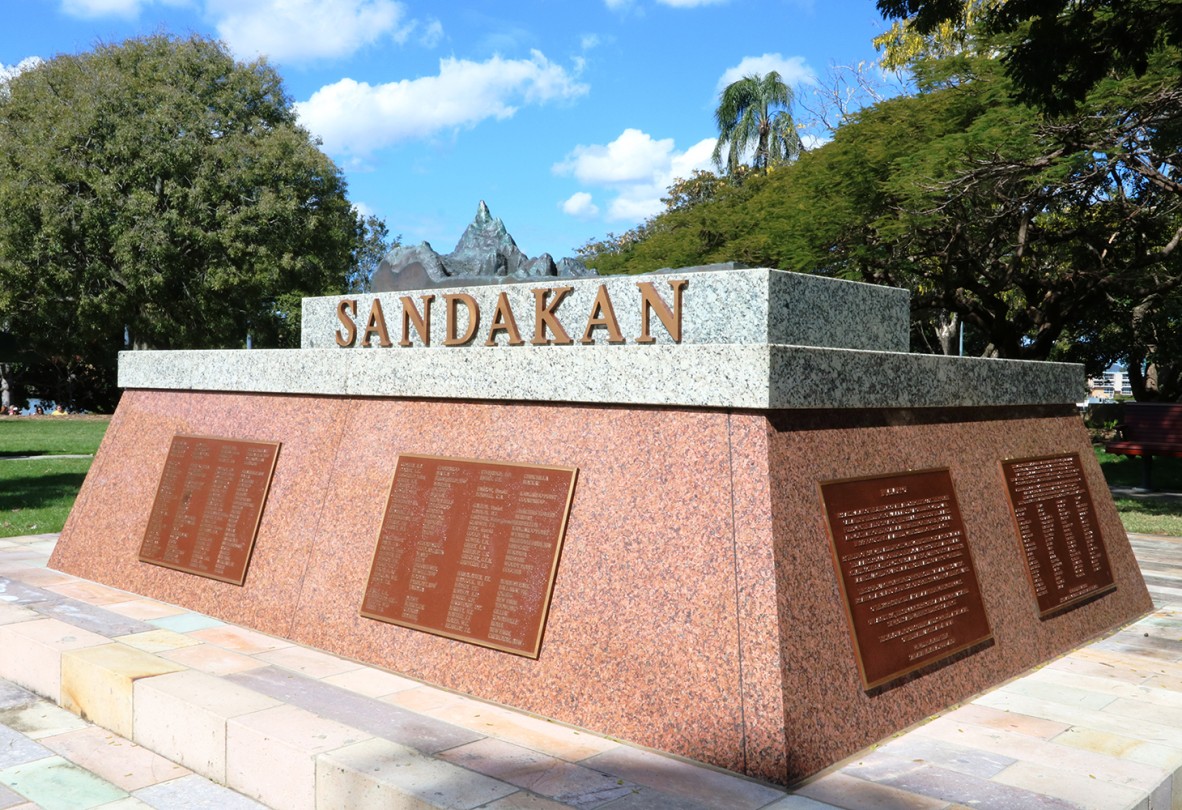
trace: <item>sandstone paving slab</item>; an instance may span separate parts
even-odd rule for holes
[[[0,679],[0,710],[24,706],[33,703],[39,699],[34,693],[9,681]]]
[[[227,721],[234,717],[279,706],[279,702],[257,692],[197,670],[186,670],[135,682],[134,693],[136,708],[133,740],[153,750],[167,753],[180,763],[204,776],[223,782],[226,778],[226,753]]]
[[[32,609],[47,617],[59,619],[83,630],[111,638],[155,629],[139,620],[129,618],[97,606],[66,597],[61,597],[59,601],[48,601],[29,604]]]
[[[74,577],[46,568],[32,568],[21,573],[20,579],[23,583],[53,591],[53,586],[65,583],[76,583],[77,581]]]
[[[891,757],[873,757],[863,762],[846,765],[841,773],[882,785],[948,802],[988,807],[1039,808],[1043,810],[1070,810],[1071,804],[1029,790],[1000,783],[927,763],[919,763]]]
[[[45,602],[59,602],[67,598],[44,589],[24,584],[19,578],[7,576],[0,576],[0,601],[9,604],[28,605]]]
[[[1172,773],[1182,767],[1182,749],[1148,742],[1120,734],[1078,727],[1074,727],[1053,739],[1056,743],[1153,766]]]
[[[161,657],[193,669],[215,675],[224,675],[264,667],[266,663],[249,656],[236,653],[215,645],[201,643],[196,645],[160,652]]]
[[[1101,781],[1134,789],[1152,790],[1168,776],[1162,769],[1112,758],[1011,732],[984,728],[957,721],[952,717],[941,717],[916,730],[924,736],[976,747],[1014,757],[1020,761],[1009,768],[1027,764],[1062,774],[1064,779],[1073,779],[1078,782]]]
[[[632,792],[635,786],[626,781],[586,767],[570,763],[500,740],[487,738],[440,753],[440,758],[578,808],[594,808]]]
[[[589,732],[461,695],[430,687],[421,687],[385,696],[384,700],[478,733],[510,742],[571,762],[576,762],[617,747],[619,743]]]
[[[977,702],[1000,710],[1052,718],[1073,726],[1078,726],[1099,731],[1121,734],[1135,734],[1146,741],[1182,749],[1182,729],[1151,721],[1139,721],[1132,729],[1129,722],[1120,715],[1107,711],[1102,712],[1090,711],[999,691],[979,696]]]
[[[1069,723],[1060,722],[1042,717],[1018,712],[1001,711],[978,703],[973,703],[958,708],[953,712],[946,716],[957,722],[971,723],[977,726],[1014,732],[1049,741],[1070,727]]]
[[[1006,691],[1035,698],[1093,710],[1101,710],[1117,699],[1112,693],[1088,690],[1060,683],[1050,683],[1027,679],[1024,679],[1007,684],[1003,687]]]
[[[55,584],[45,584],[46,589],[64,596],[93,605],[106,605],[124,602],[135,595],[97,583],[66,576],[58,573],[58,577],[69,577]],[[26,577],[25,582],[32,581],[36,584],[41,584]]]
[[[1182,708],[1182,691],[1166,687],[1152,685],[1148,681],[1136,684],[1057,670],[1043,670],[1029,676],[1026,681],[1040,684],[1047,688],[1058,688],[1084,690],[1106,694],[1113,699],[1124,698],[1141,701],[1167,707]],[[1037,697],[1033,692],[1022,692],[1018,690],[1009,690],[1021,694],[1028,694]]]
[[[42,615],[26,607],[19,605],[0,602],[0,625],[9,624],[40,618]]]
[[[852,760],[857,763],[865,762],[869,764],[881,756],[906,762],[921,763],[938,763],[941,767],[971,776],[987,779],[1015,762],[1013,758],[990,752],[936,740],[929,740],[913,735],[906,735],[884,744],[863,759]]]
[[[372,698],[382,698],[397,692],[421,687],[423,683],[366,665],[359,668],[323,678],[322,681]]]
[[[271,636],[245,628],[229,625],[222,625],[193,631],[189,633],[192,638],[246,655],[251,655],[296,646],[293,642]]]
[[[6,727],[35,740],[86,727],[87,723],[75,714],[45,700],[39,699],[32,703],[0,710],[0,722]]]
[[[383,739],[370,739],[333,750],[316,757],[316,800],[319,807],[442,807],[462,809],[481,807],[494,800],[517,792],[518,787],[422,754],[415,750]]]
[[[189,612],[183,608],[145,598],[133,598],[125,601],[109,604],[105,606],[107,610],[129,617],[145,621],[170,616],[180,615]]]
[[[330,654],[305,647],[291,645],[287,647],[257,654],[256,658],[269,664],[296,672],[310,678],[323,678],[360,668],[362,664],[346,660]]]
[[[74,763],[129,792],[144,787],[188,775],[190,771],[154,752],[102,728],[90,726],[79,730],[44,738],[41,744]]]
[[[202,642],[188,635],[162,629],[156,629],[139,633],[115,637],[115,641],[142,651],[150,653],[158,653],[185,647],[196,646]]]
[[[181,665],[117,642],[63,653],[61,661],[61,706],[127,738],[132,738],[134,709],[133,688],[137,680],[179,671]]]
[[[31,800],[45,810],[88,810],[127,797],[127,792],[57,755],[0,770],[0,783]]]
[[[518,792],[492,802],[486,805],[487,810],[565,810],[565,805],[543,797],[522,792]]]
[[[690,762],[663,756],[636,748],[619,746],[585,760],[581,764],[640,785],[649,787],[671,795],[711,805],[739,810],[743,808],[759,808],[780,797],[783,792],[755,781],[707,768]]]
[[[266,806],[223,786],[196,775],[191,775],[134,791],[133,796],[149,807],[160,810],[269,810]]]
[[[289,704],[382,738],[430,753],[447,749],[474,741],[482,736],[469,730],[429,717],[310,678],[274,667],[227,675],[227,680]]]
[[[947,810],[950,802],[910,793],[836,772],[823,776],[796,789],[797,794],[829,805],[850,810]]]
[[[313,810],[316,801],[317,755],[369,739],[365,732],[291,705],[283,705],[232,718],[226,722],[226,785],[264,803],[287,810]]]
[[[14,766],[47,758],[54,754],[51,750],[33,741],[26,736],[0,724],[0,771]]]
[[[1039,794],[1056,797],[1075,806],[1095,810],[1134,807],[1144,796],[1143,790],[1098,779],[1080,779],[1078,775],[1069,770],[1051,765],[1022,761],[1015,764],[995,777],[996,781]]]
[[[187,633],[208,628],[224,626],[225,623],[217,619],[197,613],[186,611],[186,612],[149,619],[147,623],[159,628],[170,630],[179,633]]]
[[[27,803],[27,799],[5,786],[0,785],[0,810],[8,810],[23,805],[33,808],[31,804]]]

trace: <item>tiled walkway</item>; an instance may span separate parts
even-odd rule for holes
[[[852,808],[1182,808],[1182,698],[1182,539],[1137,537],[1132,540],[1158,610],[1141,621],[906,732],[789,792],[476,700],[45,568],[53,536],[0,539],[0,775],[0,808],[248,808],[428,807],[617,810],[624,808]],[[34,693],[58,696],[61,706]]]

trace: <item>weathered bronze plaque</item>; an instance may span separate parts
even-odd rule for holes
[[[236,440],[201,436],[178,435],[173,438],[158,487],[139,556],[142,561],[239,585],[244,581],[279,450],[279,443]]]
[[[1009,497],[1029,576],[1037,601],[1040,617],[1045,618],[1082,601],[1112,591],[1116,588],[1078,454],[1004,461],[1002,466]]]
[[[537,658],[568,517],[577,469],[403,454],[398,460],[360,615],[533,658]]]
[[[864,688],[871,689],[992,638],[949,470],[940,469],[820,484],[832,543],[833,557],[845,602]]]

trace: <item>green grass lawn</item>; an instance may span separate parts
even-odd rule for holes
[[[1148,493],[1130,497],[1115,497],[1115,503],[1125,529],[1130,532],[1178,536],[1182,537],[1182,499]],[[1142,459],[1135,457],[1109,454],[1100,446],[1095,446],[1095,453],[1107,482],[1111,486],[1140,487],[1142,483]],[[1182,459],[1162,457],[1152,460],[1152,483],[1155,491],[1182,493]]]
[[[94,455],[109,423],[109,417],[68,416],[64,417],[0,417],[0,538],[60,531],[91,463],[92,458],[18,458],[22,456]]]

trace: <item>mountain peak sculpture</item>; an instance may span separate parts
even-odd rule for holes
[[[373,275],[371,286],[372,292],[392,292],[437,287],[520,282],[542,278],[578,277],[595,276],[596,272],[575,259],[565,258],[556,263],[547,252],[536,258],[530,258],[520,250],[500,219],[492,216],[485,202],[481,201],[474,219],[467,227],[453,251],[441,256],[426,241],[417,245],[397,247],[386,255]]]

